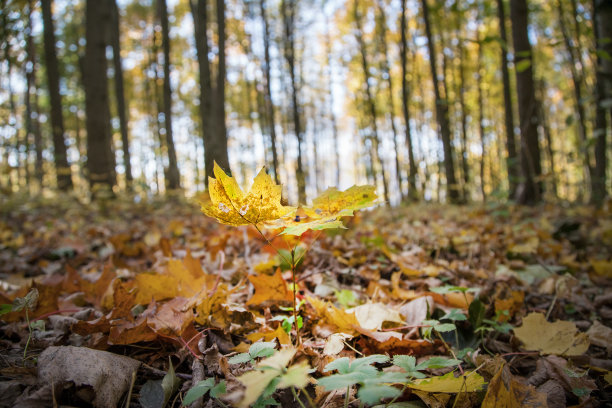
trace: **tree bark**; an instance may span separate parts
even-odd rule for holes
[[[208,185],[208,177],[214,177],[213,168],[215,160],[221,168],[231,173],[227,148],[227,136],[225,128],[225,96],[224,92],[225,84],[225,15],[224,1],[216,0],[217,32],[219,40],[218,47],[219,51],[217,75],[214,87],[213,84],[211,64],[209,59],[207,6],[205,0],[190,0],[190,5],[194,21],[196,50],[199,66],[200,98],[200,113],[202,124],[206,175],[205,184]]]
[[[428,7],[427,0],[422,0],[422,5],[428,46],[430,65],[434,89],[436,105],[436,116],[443,145],[444,156],[443,159],[446,178],[446,187],[449,203],[455,203],[459,202],[459,191],[455,175],[454,162],[452,152],[450,128],[448,114],[448,101],[441,98],[440,85],[438,80],[437,69],[435,45],[433,39]]]
[[[275,109],[272,98],[271,91],[271,75],[270,38],[269,25],[266,12],[266,4],[265,0],[259,0],[260,14],[261,14],[263,29],[264,53],[264,105],[267,118],[267,124],[269,127],[270,141],[270,145],[272,153],[272,163],[275,181],[278,185],[280,183],[279,174],[279,165],[278,160],[276,128],[275,113]]]
[[[538,137],[538,118],[533,75],[533,59],[531,46],[528,36],[528,9],[526,0],[510,0],[511,16],[518,101],[521,136],[521,145],[520,154],[522,178],[516,193],[516,201],[521,204],[533,205],[541,201],[542,195],[540,152]]]
[[[116,182],[110,125],[106,51],[110,14],[107,0],[86,0],[86,47],[84,65],[84,76],[83,80],[85,91],[87,142],[87,166],[90,189],[94,197],[99,197],[103,195],[112,194],[112,189]]]
[[[557,0],[557,8],[559,24],[567,53],[568,54],[570,74],[572,79],[574,101],[578,118],[577,123],[577,129],[579,145],[579,150],[582,154],[583,163],[587,182],[591,179],[593,171],[591,163],[589,147],[587,145],[586,122],[586,115],[584,107],[582,94],[583,78],[583,73],[576,68],[576,65],[580,65],[582,71],[582,63],[577,55],[578,51],[573,46],[565,20],[565,13],[562,0]]]
[[[38,183],[39,191],[42,190],[43,182],[43,158],[42,153],[43,149],[42,142],[42,138],[38,116],[38,107],[36,93],[32,99],[32,91],[36,92],[37,87],[36,80],[36,74],[37,70],[36,61],[36,48],[34,42],[34,37],[32,31],[32,23],[33,1],[28,0],[28,15],[26,31],[26,47],[28,66],[26,64],[26,81],[25,100],[26,114],[25,121],[26,135],[26,140],[28,144],[34,139],[35,159],[34,176]]]
[[[340,162],[339,141],[338,129],[336,116],[334,112],[334,95],[332,87],[333,82],[332,55],[332,49],[328,23],[326,19],[326,50],[328,73],[327,72],[328,84],[328,112],[331,123],[334,147],[335,167],[336,165],[335,178],[335,183],[338,188],[340,186],[341,168]]]
[[[380,164],[380,169],[383,186],[384,199],[386,204],[390,206],[390,200],[388,182],[383,162],[381,158],[381,146],[377,123],[377,115],[375,102],[369,79],[370,75],[368,64],[366,46],[363,36],[363,32],[361,22],[361,17],[359,13],[359,0],[354,0],[353,15],[355,21],[356,27],[355,35],[359,45],[361,60],[361,64],[364,77],[366,96],[366,102],[370,118],[372,149],[372,168],[374,180],[378,179],[375,169],[376,163]]]
[[[163,110],[164,116],[163,127],[165,131],[165,135],[168,158],[168,169],[166,177],[167,190],[176,190],[180,189],[180,176],[177,163],[177,159],[173,137],[172,124],[172,111],[171,107],[172,99],[170,79],[170,45],[168,16],[166,0],[158,0],[159,13],[161,25],[162,39],[162,44],[164,60],[163,70],[164,74],[163,85]]]
[[[484,117],[484,95],[483,91],[482,64],[483,45],[478,33],[478,37],[476,41],[478,45],[477,62],[477,73],[476,71],[477,79],[478,107],[479,111],[478,116],[478,126],[481,145],[481,156],[479,172],[480,178],[480,186],[483,202],[486,202],[485,179],[484,180],[485,172],[485,167],[486,149],[485,140]],[[478,21],[479,25],[482,21]]]
[[[121,55],[120,54],[121,49],[120,42],[120,19],[119,12],[116,0],[110,0],[111,12],[111,42],[113,53],[114,80],[115,92],[122,144],[123,159],[126,183],[127,190],[131,190],[133,180],[133,176],[131,166],[131,158],[129,146],[128,123],[128,119],[127,115],[128,111],[126,104],[124,89],[124,80]]]
[[[504,120],[506,136],[506,160],[507,174],[509,186],[509,197],[514,198],[516,194],[517,182],[519,178],[519,166],[516,147],[514,128],[514,117],[511,93],[511,89],[507,55],[509,47],[508,38],[506,28],[505,6],[503,0],[497,0],[498,17],[500,29],[501,49],[501,64],[503,87],[504,109]]]
[[[298,143],[298,152],[296,172],[296,179],[298,191],[298,199],[299,203],[306,203],[306,197],[305,174],[303,166],[303,131],[301,126],[300,107],[298,100],[298,92],[296,66],[296,39],[295,32],[297,0],[281,0],[281,6],[284,34],[284,42],[283,46],[284,54],[288,67],[291,87],[291,95],[292,115],[294,130]]]
[[[386,27],[387,29],[386,17],[383,4],[381,4],[381,0],[377,0],[377,4],[379,15],[378,30],[378,34],[381,50],[381,60],[380,65],[383,78],[387,78],[388,96],[388,119],[392,131],[394,147],[394,155],[396,174],[396,180],[401,199],[403,200],[405,195],[402,189],[402,173],[399,158],[400,154],[399,152],[398,133],[395,124],[395,110],[394,95],[393,80],[390,72],[389,63],[389,56],[388,47],[386,39]]]
[[[68,163],[65,134],[62,111],[62,101],[59,88],[59,70],[55,46],[56,42],[52,17],[52,0],[41,0],[42,10],[44,38],[44,45],[45,61],[50,100],[51,114],[51,120],[54,150],[54,158],[56,170],[57,186],[61,191],[71,190],[73,187],[70,167]]]
[[[405,127],[405,139],[407,147],[409,164],[408,171],[408,198],[412,201],[418,200],[418,192],[416,186],[416,176],[417,172],[414,154],[410,122],[411,117],[409,108],[410,90],[410,86],[407,79],[407,55],[408,49],[406,11],[406,0],[401,0],[401,16],[400,29],[401,33],[400,48],[400,54],[402,85],[402,109]]]
[[[596,86],[595,91],[596,111],[594,131],[595,143],[595,165],[591,182],[591,201],[595,204],[602,205],[607,193],[606,179],[607,157],[607,128],[606,111],[603,105],[604,101],[612,99],[612,61],[608,58],[601,58],[602,52],[612,56],[612,28],[610,22],[612,18],[612,0],[593,0],[594,27],[596,47],[600,52],[597,56]]]

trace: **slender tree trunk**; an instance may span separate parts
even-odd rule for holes
[[[483,93],[482,62],[483,45],[479,36],[476,41],[478,45],[477,64],[477,74],[478,98],[478,126],[481,145],[480,176],[480,186],[483,202],[486,202],[485,179],[485,167],[486,149],[485,140],[484,117],[484,97]],[[481,21],[477,22],[481,24]]]
[[[339,187],[340,185],[340,180],[341,170],[340,159],[339,142],[338,129],[336,116],[334,110],[334,93],[332,88],[333,82],[332,53],[332,49],[328,23],[326,19],[326,51],[327,61],[328,95],[327,99],[328,103],[328,112],[331,123],[332,133],[334,146],[335,166],[335,185]]]
[[[538,113],[543,135],[546,142],[546,152],[548,157],[549,163],[551,183],[552,190],[554,197],[558,197],[557,178],[555,166],[554,150],[552,146],[552,136],[548,118],[545,110],[546,102],[546,84],[543,78],[537,81],[537,86],[539,95],[538,100],[541,101],[538,105]]]
[[[300,106],[298,102],[298,93],[296,67],[296,26],[296,16],[297,0],[281,0],[281,7],[284,31],[284,55],[288,65],[291,88],[291,94],[292,114],[295,134],[298,142],[298,152],[296,172],[296,178],[298,190],[298,201],[302,203],[306,202],[306,196],[305,175],[303,165],[303,131],[301,125],[300,110]]]
[[[263,27],[264,55],[264,105],[267,118],[268,118],[267,123],[269,127],[270,143],[272,154],[272,162],[275,182],[279,185],[280,181],[279,176],[277,144],[275,113],[275,109],[271,94],[271,75],[270,38],[269,25],[266,12],[266,0],[259,0],[259,4]]]
[[[163,108],[164,116],[163,126],[165,130],[165,134],[168,157],[168,170],[166,182],[168,190],[175,190],[180,189],[180,176],[177,163],[177,159],[173,137],[172,124],[172,111],[171,107],[172,99],[170,79],[170,45],[168,16],[166,0],[158,0],[159,14],[161,23],[162,41],[164,60],[163,70],[164,74],[163,85]]]
[[[377,123],[377,115],[375,102],[369,79],[370,75],[367,58],[366,45],[363,36],[363,32],[361,24],[361,17],[359,13],[359,0],[354,0],[353,14],[356,25],[356,30],[355,34],[359,45],[362,69],[364,75],[364,79],[366,91],[366,102],[370,117],[370,125],[372,132],[372,168],[374,172],[374,180],[378,179],[374,170],[377,162],[380,165],[385,204],[390,205],[389,188],[384,164],[381,158],[381,146]]]
[[[557,0],[557,7],[559,24],[563,38],[565,47],[568,55],[570,72],[572,80],[575,107],[578,118],[577,123],[577,129],[579,145],[579,150],[582,154],[586,179],[590,180],[592,176],[593,170],[591,163],[589,146],[587,146],[586,123],[586,115],[583,102],[582,91],[583,82],[582,71],[582,64],[577,55],[578,51],[573,46],[565,21],[565,13],[562,0]],[[579,73],[577,66],[579,63],[581,71]]]
[[[446,187],[449,202],[454,203],[459,202],[459,191],[455,176],[454,162],[452,153],[451,136],[448,114],[448,101],[442,99],[439,84],[437,73],[436,55],[435,46],[432,33],[427,0],[422,0],[423,16],[424,16],[430,63],[436,103],[436,117],[438,124],[443,145],[444,157],[443,157],[446,180]]]
[[[601,58],[602,54],[612,55],[612,27],[610,23],[612,19],[612,1],[606,0],[593,0],[593,16],[596,47],[599,52],[597,56],[596,89],[595,87],[596,111],[594,130],[595,144],[595,165],[591,181],[592,185],[591,201],[599,206],[607,195],[606,179],[607,159],[607,127],[606,112],[603,101],[612,99],[612,61],[608,58]]]
[[[535,204],[541,201],[542,195],[540,152],[538,137],[538,119],[533,74],[533,59],[531,46],[528,36],[528,9],[526,0],[511,0],[511,15],[515,62],[516,70],[516,77],[521,135],[521,161],[522,179],[516,195],[517,202],[521,204]]]
[[[218,45],[219,50],[217,75],[214,87],[213,82],[211,66],[209,59],[207,5],[205,0],[190,0],[190,5],[194,21],[195,35],[195,41],[199,67],[200,97],[200,114],[202,122],[203,141],[204,143],[206,176],[214,178],[213,167],[215,160],[222,169],[230,172],[227,144],[227,136],[225,126],[225,91],[225,9],[223,0],[216,0],[217,34],[219,40]],[[208,178],[204,181],[208,186]]]
[[[57,180],[57,185],[60,190],[71,190],[73,187],[70,167],[68,163],[62,109],[62,101],[59,88],[59,70],[55,46],[56,42],[52,17],[52,0],[41,0],[42,9],[44,38],[44,47],[46,68],[49,91],[51,110],[51,120],[54,150],[54,156]]]
[[[103,194],[112,194],[112,189],[116,182],[114,167],[114,160],[110,137],[109,104],[106,51],[110,15],[107,0],[86,0],[86,48],[84,64],[84,83],[85,93],[87,140],[87,166],[91,192],[94,197],[100,196],[103,189],[107,191]]]
[[[409,164],[408,171],[408,198],[412,201],[418,200],[418,192],[416,186],[416,178],[417,170],[414,155],[410,122],[411,117],[409,108],[410,92],[410,86],[407,79],[407,56],[408,48],[406,10],[406,0],[401,0],[401,16],[400,29],[401,33],[400,48],[401,75],[402,79],[402,109],[405,127],[405,138],[407,147]]]
[[[509,197],[514,198],[516,194],[517,182],[519,178],[519,170],[514,129],[514,118],[511,91],[510,79],[508,67],[508,59],[507,57],[509,46],[506,28],[505,6],[503,0],[497,0],[498,16],[500,29],[501,49],[501,64],[503,87],[504,106],[505,120],[504,120],[506,136],[506,152],[507,156],[506,160],[507,174],[509,186]]]
[[[115,88],[115,92],[120,129],[122,143],[123,161],[125,169],[126,186],[128,190],[131,190],[133,178],[131,166],[131,158],[129,146],[128,125],[128,120],[127,116],[128,110],[126,103],[124,89],[124,83],[122,63],[120,52],[121,51],[120,42],[120,18],[116,0],[110,0],[111,12],[111,40],[113,52],[114,82]]]
[[[39,148],[36,144],[41,138],[36,105],[32,100],[32,91],[36,92],[36,51],[32,29],[33,0],[28,0],[28,13],[26,31],[26,41],[27,63],[25,67],[26,84],[25,97],[25,101],[26,112],[25,116],[26,142],[28,146],[34,138],[34,142],[36,154],[34,174],[38,184],[39,192],[42,188],[42,145],[40,148],[40,162],[38,153]]]
[[[461,108],[461,161],[463,180],[463,197],[467,202],[469,195],[469,189],[470,177],[468,161],[467,144],[467,124],[468,108],[465,102],[465,94],[466,86],[465,82],[464,51],[463,40],[458,38],[459,68],[459,79],[460,85],[459,96],[459,100]]]
[[[378,14],[378,34],[381,53],[382,52],[380,66],[383,78],[387,78],[388,96],[388,119],[392,131],[395,155],[394,153],[396,176],[396,180],[398,187],[398,191],[402,200],[406,197],[402,189],[402,173],[399,158],[400,154],[399,152],[398,133],[395,124],[395,112],[394,93],[393,82],[389,66],[389,55],[386,37],[386,30],[387,26],[386,17],[382,0],[377,0]]]

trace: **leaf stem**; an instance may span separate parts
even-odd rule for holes
[[[294,386],[291,386],[292,393],[295,399],[299,404],[301,407],[302,408],[306,408],[305,406],[299,398],[297,394]]]
[[[25,365],[25,360],[27,357],[27,352],[29,344],[31,340],[32,334],[32,330],[29,318],[28,309],[29,309],[26,305],[25,311],[25,315],[29,333],[28,336],[24,350],[24,356],[23,354],[24,363]]]
[[[296,338],[297,346],[300,347],[301,345],[301,339],[299,330],[299,326],[297,317],[297,291],[296,272],[295,253],[296,245],[291,251],[291,265],[292,281],[293,303],[293,310],[294,324],[296,332]]]

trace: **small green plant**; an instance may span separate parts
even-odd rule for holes
[[[23,359],[26,360],[28,347],[32,337],[33,330],[44,330],[45,326],[43,320],[38,320],[30,323],[29,312],[35,310],[39,297],[39,293],[36,288],[32,288],[25,296],[21,298],[19,297],[14,300],[12,305],[10,304],[6,304],[0,305],[0,315],[6,314],[12,312],[17,312],[25,310],[25,316],[29,334],[24,349]]]
[[[202,212],[222,223],[233,226],[251,225],[256,229],[270,247],[274,249],[281,260],[281,267],[290,270],[292,276],[291,289],[293,294],[292,319],[285,320],[294,326],[297,345],[301,345],[300,328],[302,323],[297,300],[297,271],[308,249],[299,245],[299,239],[306,231],[318,231],[341,228],[345,228],[340,217],[353,216],[354,211],[374,205],[376,195],[374,186],[354,186],[343,192],[333,188],[328,189],[312,201],[312,206],[299,208],[284,206],[281,202],[282,187],[276,184],[263,168],[255,178],[252,186],[248,193],[244,193],[234,178],[227,175],[215,162],[213,170],[216,178],[209,178],[208,193],[201,198]],[[272,242],[278,236],[293,236],[298,237],[297,243],[292,246],[287,243],[288,249],[278,248]],[[265,227],[281,230],[276,236],[269,237],[261,230]]]
[[[389,357],[382,355],[372,355],[366,357],[358,358],[351,361],[348,357],[343,357],[333,361],[325,366],[324,372],[338,371],[337,373],[319,379],[317,383],[327,390],[346,389],[344,406],[348,408],[351,387],[359,385],[357,396],[361,402],[371,405],[376,404],[382,399],[392,399],[388,405],[392,405],[397,398],[402,395],[406,387],[415,379],[427,378],[421,371],[427,369],[434,369],[455,366],[461,364],[460,360],[441,357],[434,357],[417,365],[415,356],[397,355],[393,357],[392,364],[402,369],[405,372],[386,372],[377,368],[372,364],[384,364],[390,361]],[[401,390],[392,384],[404,384]]]
[[[222,395],[226,393],[226,384],[225,380],[220,381],[219,383],[215,383],[215,379],[211,377],[199,382],[192,387],[185,395],[183,399],[182,405],[185,406],[189,405],[205,395],[210,391],[210,397],[216,399],[219,404],[225,407],[227,405],[218,399]]]
[[[271,356],[275,352],[276,342],[256,342],[251,345],[247,353],[241,353],[234,356],[228,359],[228,362],[231,364],[251,363],[255,362],[257,358],[263,358]]]

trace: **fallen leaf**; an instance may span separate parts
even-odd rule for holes
[[[368,330],[380,330],[384,322],[393,322],[401,325],[405,322],[399,312],[381,303],[367,303],[347,310],[348,313],[353,313],[360,326]]]
[[[446,375],[419,380],[414,380],[414,382],[408,384],[408,387],[418,390],[435,393],[452,393],[475,392],[480,391],[486,384],[483,378],[479,374],[474,371],[455,377],[454,372],[447,373]]]
[[[540,351],[544,354],[554,354],[568,356],[578,356],[583,354],[589,348],[589,341],[586,333],[579,333],[577,328],[572,322],[562,321],[557,321],[553,323],[547,322],[545,316],[540,313],[531,313],[524,318],[521,326],[514,329],[515,336],[524,344],[524,350],[535,350]]]
[[[258,305],[267,302],[275,303],[280,302],[292,302],[293,298],[293,293],[289,289],[287,284],[283,278],[279,268],[273,275],[260,274],[258,275],[249,275],[248,278],[255,288],[255,294],[246,303],[246,305]]]
[[[602,324],[597,320],[595,320],[592,325],[587,332],[589,339],[591,344],[601,347],[605,348],[608,354],[612,353],[612,329]]]
[[[488,384],[487,392],[482,403],[482,408],[520,408],[524,407],[535,408],[548,408],[546,394],[539,393],[534,386],[521,383],[511,374],[507,365],[503,362],[500,368]]]

